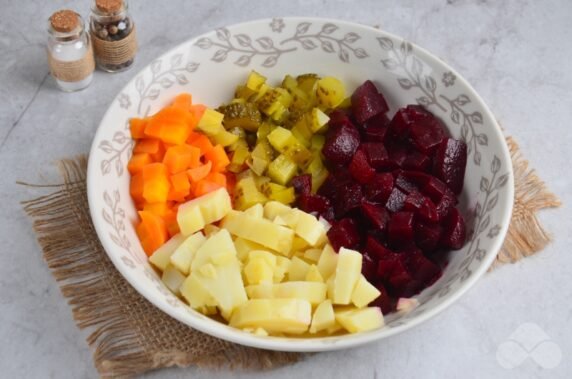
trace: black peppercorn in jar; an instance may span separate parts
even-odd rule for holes
[[[117,72],[125,70],[133,64],[137,48],[137,44],[134,23],[128,12],[128,5],[126,0],[95,0],[91,14],[90,30],[93,42],[96,64],[103,70],[110,72]]]

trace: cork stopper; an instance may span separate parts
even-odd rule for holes
[[[121,10],[123,6],[123,1],[121,0],[96,0],[96,6],[101,12],[108,13],[112,14],[121,11]]]
[[[70,32],[74,30],[78,27],[80,23],[79,16],[74,11],[68,10],[61,10],[54,13],[50,18],[50,23],[52,28],[58,32],[66,33]]]

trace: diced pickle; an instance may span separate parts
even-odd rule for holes
[[[234,193],[234,200],[235,208],[239,210],[244,210],[258,203],[265,203],[267,199],[258,189],[255,182],[253,176],[250,177],[246,177],[238,181]]]
[[[217,110],[223,114],[224,114],[224,126],[228,129],[239,127],[251,131],[256,131],[262,122],[260,113],[255,104],[247,102],[248,103],[233,103],[221,106]]]
[[[297,171],[297,165],[286,156],[282,154],[270,163],[268,170],[268,174],[271,179],[275,182],[283,185],[287,185],[290,181]]]

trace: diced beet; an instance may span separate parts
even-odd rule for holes
[[[395,114],[391,120],[389,126],[389,131],[395,136],[399,138],[403,138],[408,135],[411,124],[411,122],[408,116],[405,108],[400,108]]]
[[[373,227],[380,231],[385,231],[389,218],[389,214],[387,210],[382,206],[374,204],[364,201],[361,205],[361,212],[369,221]]]
[[[376,288],[381,292],[380,296],[373,301],[369,306],[375,306],[379,307],[384,315],[395,311],[396,307],[396,299],[392,298],[389,294],[383,283],[379,282],[375,284]]]
[[[334,211],[329,199],[323,196],[319,195],[305,194],[301,194],[298,199],[298,205],[303,212],[312,213],[316,212],[327,220],[327,221],[332,222],[334,219]]]
[[[417,246],[426,253],[432,253],[437,248],[441,235],[442,229],[441,225],[437,223],[433,223],[422,221],[416,221],[414,228],[414,239]]]
[[[455,198],[453,193],[447,186],[447,185],[438,179],[432,176],[430,176],[428,181],[424,184],[422,188],[422,192],[430,197],[432,201],[436,204],[442,199],[442,197],[446,195],[450,197]]]
[[[370,183],[365,186],[365,196],[368,201],[376,203],[385,204],[389,197],[391,193],[394,186],[394,179],[391,173],[377,173],[374,177]]]
[[[393,214],[390,219],[388,226],[388,240],[392,246],[402,246],[412,241],[413,239],[414,212],[401,211]]]
[[[384,280],[388,280],[392,276],[395,271],[401,272],[406,270],[405,266],[402,260],[398,254],[393,255],[379,260],[378,264],[377,273],[380,279]]]
[[[435,282],[441,275],[442,271],[440,267],[425,257],[420,251],[416,251],[408,256],[407,263],[408,268],[413,278],[421,282],[425,285],[429,285]]]
[[[384,113],[380,113],[371,118],[363,124],[363,128],[367,130],[376,129],[387,129],[390,121],[386,114]]]
[[[461,214],[457,208],[451,208],[450,212],[445,219],[443,223],[443,232],[441,238],[441,244],[445,247],[451,248],[456,250],[462,248],[465,242],[466,236],[466,229],[464,220]]]
[[[383,142],[387,133],[388,127],[384,127],[380,128],[368,128],[363,132],[365,141],[370,142]]]
[[[407,297],[412,296],[418,292],[421,287],[422,283],[412,277],[405,265],[401,261],[397,261],[399,262],[394,263],[388,281],[392,290],[391,292],[397,296],[403,297]],[[378,272],[382,265],[382,261],[380,261],[378,267]]]
[[[369,163],[372,167],[376,169],[380,169],[389,166],[389,157],[387,151],[382,143],[374,143],[370,142],[368,143],[363,143],[360,147],[365,153],[367,157]]]
[[[362,268],[361,272],[369,282],[374,282],[377,278],[377,265],[378,267],[377,259],[374,259],[369,253],[365,252],[366,253],[362,253]]]
[[[445,194],[441,199],[436,205],[436,209],[438,218],[440,221],[444,220],[447,215],[448,215],[450,210],[455,206],[457,201],[454,195]]]
[[[353,157],[349,166],[349,170],[353,178],[362,184],[366,184],[370,182],[373,178],[375,174],[374,168],[369,164],[367,156],[365,151],[360,147],[356,152]]]
[[[335,198],[334,204],[335,214],[337,218],[344,216],[348,212],[359,207],[363,201],[364,197],[361,185],[355,182],[343,187],[338,187],[338,191]]]
[[[405,110],[407,114],[408,118],[411,122],[418,122],[431,118],[435,117],[432,113],[425,109],[423,106],[415,104],[410,104],[405,107]]]
[[[323,184],[322,184],[318,190],[318,194],[325,197],[331,201],[335,198],[336,192],[336,179],[334,175],[330,172],[327,177]]]
[[[446,136],[444,129],[440,121],[436,117],[432,116],[418,122],[414,122],[411,126],[409,131],[412,141],[418,150],[426,154],[431,154]]]
[[[374,84],[369,79],[355,90],[351,97],[352,112],[358,123],[362,124],[371,118],[381,113],[385,113],[389,109],[385,100],[382,94],[380,94]]]
[[[426,155],[416,151],[411,151],[402,162],[402,167],[407,170],[424,171],[429,170],[431,161],[430,158]]]
[[[351,248],[355,248],[359,244],[360,240],[358,229],[356,223],[353,219],[348,218],[344,218],[334,223],[327,233],[328,238],[332,246],[336,252],[342,247]]]
[[[367,236],[365,247],[365,251],[371,256],[377,259],[382,259],[397,258],[398,254],[394,252],[387,248],[379,242],[372,236]]]
[[[462,190],[464,179],[467,157],[467,146],[463,141],[447,138],[440,143],[435,152],[433,172],[438,178],[444,181],[455,194],[459,194]]]
[[[407,195],[398,188],[394,186],[389,196],[385,205],[385,206],[388,210],[392,212],[396,212],[400,211],[403,207],[406,196]]]
[[[410,148],[405,144],[401,142],[396,143],[387,144],[387,150],[389,157],[390,162],[394,164],[397,167],[403,167],[404,164],[408,157],[410,152]]]
[[[334,127],[334,128],[342,126],[347,126],[352,125],[351,121],[348,115],[347,111],[341,109],[337,109],[329,113],[329,121],[328,123],[330,127]]]
[[[304,175],[300,175],[293,177],[291,183],[293,187],[294,187],[295,191],[298,195],[308,195],[311,193],[312,183],[312,178],[310,174],[302,174]]]
[[[423,188],[432,177],[433,176],[429,174],[424,172],[413,170],[405,170],[407,171],[403,171],[403,173],[404,177],[408,179],[409,181],[413,183],[419,188]]]
[[[322,152],[325,158],[336,164],[344,164],[349,162],[352,158],[360,143],[360,136],[358,130],[352,126],[344,125],[338,128],[330,129],[327,134],[325,143]]]
[[[419,190],[416,184],[412,181],[408,179],[407,175],[405,175],[404,171],[400,170],[394,170],[393,174],[395,178],[395,186],[399,188],[401,190],[406,193],[417,192]]]
[[[413,191],[408,194],[404,202],[404,210],[416,212],[415,213],[418,217],[424,220],[434,222],[438,221],[438,216],[436,207],[432,201],[417,191]]]

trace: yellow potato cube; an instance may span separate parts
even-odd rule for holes
[[[208,264],[205,264],[199,268],[199,272],[206,277],[212,279],[216,279],[217,277],[217,273],[215,267],[210,263],[206,263]]]
[[[326,234],[326,229],[323,223],[319,222],[317,218],[309,213],[303,212],[298,210],[296,213],[298,213],[298,219],[295,228],[295,233],[307,242],[309,245],[314,247],[324,243],[327,239]]]
[[[361,274],[362,260],[362,255],[357,251],[348,249],[341,247],[338,256],[338,263],[336,267],[336,271],[334,283],[334,293],[333,304],[349,304],[353,290]]]
[[[310,324],[311,320],[311,307],[310,303],[304,300],[294,299],[252,299],[241,305],[234,311],[230,320],[230,325],[239,328],[262,328],[269,332],[299,334],[305,332]]]
[[[356,307],[361,308],[366,306],[380,296],[381,292],[377,288],[367,281],[367,279],[361,274],[355,286],[351,296],[351,301]]]
[[[316,262],[318,262],[322,252],[322,249],[319,249],[313,248],[311,249],[307,249],[304,253],[304,258],[310,261],[318,263]]]
[[[295,252],[299,252],[307,250],[309,246],[307,242],[298,236],[294,236],[294,237],[290,253],[291,257]]]
[[[277,263],[277,259],[278,257],[272,253],[264,250],[252,250],[248,255],[248,261],[259,258],[265,260],[268,265],[272,268],[274,269],[276,267]]]
[[[283,298],[302,299],[308,301],[313,305],[317,305],[326,299],[326,284],[318,282],[296,281],[290,281],[288,282],[274,284],[273,290],[274,298]]]
[[[174,293],[178,295],[179,294],[179,290],[186,277],[174,267],[170,265],[168,265],[162,274],[162,280],[165,285]]]
[[[289,212],[293,209],[292,208],[280,202],[276,201],[268,201],[264,206],[264,217],[273,222],[276,217]]]
[[[192,271],[190,276],[196,275],[197,280],[214,299],[218,308],[223,316],[230,315],[235,308],[247,301],[246,291],[245,291],[238,260],[235,259],[233,263],[219,266],[214,266],[217,275],[214,278],[205,276],[199,271]]]
[[[191,263],[197,251],[200,247],[206,240],[206,239],[200,231],[184,239],[184,240],[170,257],[170,263],[174,266],[185,275],[189,274]]]
[[[298,257],[291,258],[290,266],[288,272],[288,281],[303,281],[305,278],[310,268],[310,265]]]
[[[266,248],[261,245],[251,241],[246,240],[239,237],[234,240],[235,248],[237,252],[237,256],[240,261],[246,261],[250,252],[254,250],[263,250]]]
[[[245,287],[246,292],[249,299],[254,299],[265,298],[269,299],[274,298],[274,289],[273,284],[265,282],[265,283],[250,285]]]
[[[214,234],[220,230],[221,229],[217,226],[213,224],[206,224],[203,230],[205,236],[208,237],[213,234]]]
[[[191,273],[191,274],[183,283],[180,288],[180,292],[183,297],[189,304],[193,309],[199,310],[207,306],[215,306],[216,302],[200,281],[197,279],[196,274]]]
[[[348,332],[353,333],[361,332],[376,329],[382,327],[384,324],[384,317],[379,307],[367,307],[365,308],[340,312],[335,314],[336,319]]]
[[[324,283],[324,280],[319,271],[316,265],[312,264],[309,269],[306,275],[305,280],[307,281]]]
[[[334,327],[336,323],[333,306],[332,305],[331,300],[328,299],[319,304],[315,311],[313,315],[311,324],[309,329],[310,333],[316,333],[323,330]]]
[[[317,264],[317,268],[324,279],[328,278],[335,272],[338,260],[338,255],[329,244],[326,244],[323,249]]]
[[[259,257],[249,260],[249,261],[244,268],[244,273],[248,284],[272,283],[273,279],[273,269],[267,262],[264,258]]]
[[[149,261],[151,263],[160,270],[164,271],[170,262],[170,258],[171,256],[181,244],[185,241],[185,237],[180,234],[177,234],[160,247],[150,256]]]
[[[273,279],[274,283],[278,283],[282,281],[287,273],[288,273],[291,262],[288,258],[280,256],[277,256],[277,261],[276,266],[274,269]]]
[[[277,225],[266,219],[258,219],[250,216],[238,211],[230,211],[223,220],[222,227],[227,229],[228,231],[237,236],[257,243],[276,251],[286,256],[290,252],[294,236],[294,231],[283,226]]]
[[[183,204],[178,208],[177,217],[177,221],[182,234],[187,236],[203,229],[205,225],[221,220],[232,208],[230,196],[225,188],[219,189],[199,197]]]
[[[199,268],[203,265],[210,262],[213,257],[222,254],[231,254],[232,256],[236,256],[236,249],[228,231],[222,228],[218,233],[212,235],[199,247],[191,264],[191,271],[197,270]]]
[[[246,214],[255,218],[263,218],[264,212],[264,208],[262,204],[258,203],[243,211]]]

